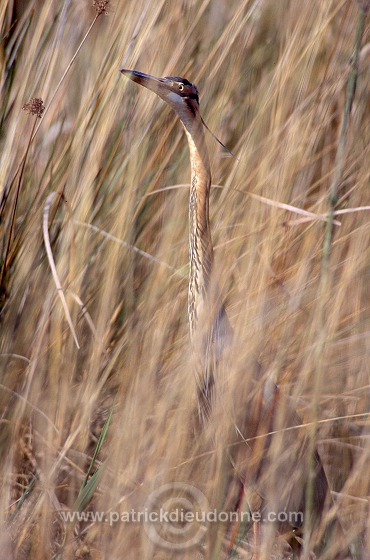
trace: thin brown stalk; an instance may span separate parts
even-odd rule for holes
[[[366,22],[367,8],[361,2],[355,36],[353,52],[350,63],[350,68],[346,91],[345,102],[340,129],[337,149],[334,163],[333,176],[329,190],[328,201],[329,208],[323,244],[320,278],[318,290],[318,299],[319,303],[317,341],[315,356],[316,356],[316,370],[314,379],[312,413],[313,421],[310,433],[310,446],[311,450],[310,457],[311,484],[308,485],[307,490],[306,515],[305,514],[306,524],[305,531],[308,536],[311,530],[313,505],[314,456],[313,457],[317,436],[317,428],[319,413],[319,399],[324,377],[323,365],[327,334],[326,318],[326,309],[330,279],[330,260],[336,210],[342,178],[350,117],[356,90],[356,86],[359,74],[359,55]],[[309,539],[305,539],[304,558],[309,559]]]
[[[29,151],[39,115],[36,114],[33,124],[31,132],[27,145],[25,154],[21,161],[18,178],[17,186],[13,204],[12,214],[10,224],[6,248],[3,260],[3,264],[1,273],[0,286],[0,294],[4,294],[6,292],[5,279],[8,263],[8,257],[10,250],[12,240],[12,236],[15,222],[17,208],[20,191],[26,162]]]

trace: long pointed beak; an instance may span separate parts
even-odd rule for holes
[[[161,79],[150,75],[133,70],[121,69],[121,73],[128,78],[138,84],[145,87],[150,90],[158,94],[162,90],[167,89],[165,85]]]

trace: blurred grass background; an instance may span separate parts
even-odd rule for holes
[[[336,216],[325,290],[320,289],[326,221],[311,220],[250,195],[254,195],[326,216],[341,123],[345,110],[346,88],[361,2],[325,0],[191,0],[178,2],[116,0],[96,19],[98,6],[80,2],[3,1],[0,8],[0,67],[1,71],[0,144],[1,223],[0,228],[1,302],[0,372],[1,454],[0,541],[5,558],[168,558],[175,554],[155,547],[139,524],[62,523],[57,512],[74,507],[109,411],[114,412],[94,470],[104,461],[101,477],[87,508],[92,511],[124,511],[141,507],[152,490],[170,481],[189,483],[202,490],[212,504],[220,489],[222,456],[231,426],[247,402],[236,398],[246,385],[256,358],[291,397],[305,421],[335,420],[318,424],[317,441],[341,519],[361,559],[369,548],[369,315],[370,287],[369,212],[349,210],[369,205],[369,87],[370,35],[367,21],[359,58],[359,77],[346,142],[336,209],[349,211]],[[118,71],[123,66],[160,76],[183,75],[198,86],[204,120],[239,159],[230,158],[208,135],[214,186],[211,195],[211,217],[217,268],[235,335],[235,362],[219,386],[222,405],[213,426],[218,442],[215,448],[195,436],[196,386],[191,366],[187,321],[189,155],[186,139],[176,117],[155,96],[126,81]],[[80,348],[74,341],[46,253],[42,226],[46,223],[54,261]],[[42,98],[48,108],[41,119],[21,110],[32,97]],[[92,22],[97,19],[60,87],[58,83]],[[207,546],[177,554],[189,558],[207,556]],[[248,547],[241,544],[234,557],[248,557]]]

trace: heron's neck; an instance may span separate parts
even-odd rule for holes
[[[189,248],[190,270],[188,304],[189,308],[190,332],[192,336],[200,316],[207,311],[207,301],[213,258],[213,249],[209,218],[209,196],[211,184],[211,178],[209,158],[205,142],[202,123],[198,120],[190,129],[185,124],[185,129],[189,143],[191,166],[191,181],[189,207]]]

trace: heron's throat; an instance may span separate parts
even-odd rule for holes
[[[188,302],[189,308],[190,332],[192,336],[202,315],[207,314],[210,281],[213,261],[213,249],[209,218],[209,197],[211,182],[210,163],[201,125],[191,132],[185,127],[189,145],[191,164],[191,181],[189,207],[189,256],[190,264],[189,297]]]

